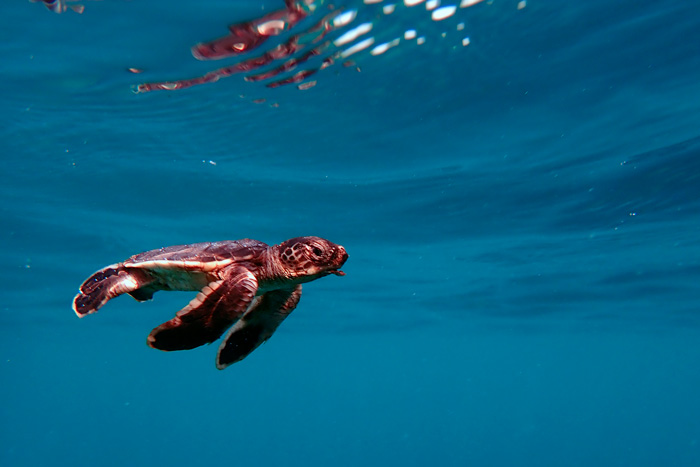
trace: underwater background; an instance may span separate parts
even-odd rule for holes
[[[50,4],[69,7],[60,15],[38,3],[7,0],[0,7],[2,169],[0,175],[2,310],[0,314],[0,464],[7,466],[273,465],[532,466],[698,466],[700,457],[700,3],[686,0],[565,2],[542,0],[407,2],[341,0],[287,5],[281,0],[109,0]],[[216,343],[185,352],[159,352],[146,346],[147,333],[186,304],[193,292],[160,293],[148,303],[118,297],[97,314],[78,320],[70,306],[78,287],[93,271],[143,251],[169,245],[249,237],[273,244],[300,235],[318,235],[345,246],[350,256],[343,277],[332,276],[306,285],[299,307],[263,347],[224,371],[215,370]],[[213,60],[195,60],[190,47],[228,35],[228,26],[298,6],[304,17],[244,54]],[[268,80],[244,80],[244,76],[273,68],[305,50],[269,60],[254,71],[241,70],[295,34],[325,49]],[[149,90],[139,84],[192,79],[238,63],[240,70],[188,87]],[[301,69],[313,74],[283,81]]]

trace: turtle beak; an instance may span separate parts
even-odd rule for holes
[[[343,247],[338,245],[337,257],[338,259],[338,268],[328,271],[332,274],[339,276],[343,276],[346,274],[339,269],[348,259],[348,255],[346,251]]]

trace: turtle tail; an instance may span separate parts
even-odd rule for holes
[[[88,278],[80,287],[80,293],[75,296],[72,307],[79,318],[95,312],[111,299],[128,292],[138,300],[145,300],[152,297],[152,292],[148,292],[148,286],[153,280],[144,270],[137,268],[129,268],[119,264],[109,266],[98,271]],[[143,293],[139,293],[141,288],[145,288]]]

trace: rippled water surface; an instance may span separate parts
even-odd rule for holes
[[[700,107],[700,4],[683,0],[558,2],[542,0],[407,2],[342,0],[338,1],[87,1],[56,15],[39,2],[2,2],[2,74],[2,260],[0,463],[4,465],[500,465],[700,465],[700,455]],[[95,270],[139,252],[168,245],[250,237],[272,244],[300,235],[318,235],[344,245],[350,256],[343,277],[331,276],[305,286],[300,306],[269,341],[244,361],[220,372],[213,366],[217,344],[185,352],[162,353],[144,345],[149,331],[187,303],[191,293],[162,293],[143,305],[122,296],[95,315],[79,320],[69,306],[79,284]]]

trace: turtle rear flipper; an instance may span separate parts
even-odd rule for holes
[[[249,270],[243,267],[230,267],[222,272],[220,280],[212,282],[205,286],[189,304],[177,313],[176,317],[164,323],[152,330],[148,337],[148,345],[153,348],[166,351],[183,350],[191,349],[212,342],[220,337],[248,308],[253,301],[258,287],[257,279]]]
[[[270,338],[280,324],[296,307],[300,299],[302,286],[298,285],[294,290],[281,289],[268,292],[261,296],[245,315],[229,330],[217,353],[216,365],[218,369],[223,369],[232,364],[242,360],[268,339]]]
[[[151,284],[154,280],[142,269],[125,267],[121,264],[116,264],[99,270],[87,279],[80,287],[80,293],[76,295],[73,301],[73,309],[79,318],[95,312],[111,299],[125,293],[138,294],[138,290]]]

